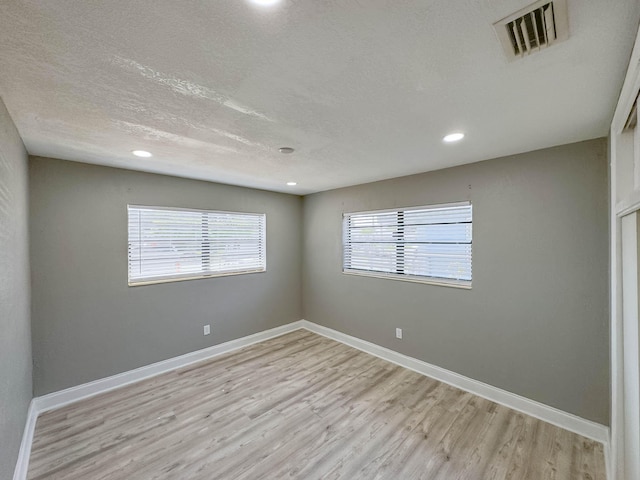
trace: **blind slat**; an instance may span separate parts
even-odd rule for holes
[[[399,277],[408,276],[470,282],[472,275],[472,204],[458,204],[454,206],[432,206],[404,208],[393,211],[367,212],[345,214],[343,220],[343,271],[352,273],[355,271],[376,272]]]
[[[223,274],[262,271],[266,270],[266,216],[262,214],[170,209],[158,207],[142,207],[129,205],[128,210],[128,262],[129,283],[152,281],[163,279],[176,279]]]

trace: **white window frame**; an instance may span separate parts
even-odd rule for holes
[[[175,282],[200,279],[249,274],[266,272],[266,256],[267,252],[266,237],[266,214],[262,213],[239,212],[185,208],[128,204],[127,207],[127,264],[128,284],[130,287]],[[257,216],[261,217],[260,248],[262,259],[262,264],[259,268],[243,270],[223,271],[216,271],[212,270],[208,272],[203,271],[179,275],[170,275],[138,277],[132,280],[131,273],[131,239],[129,236],[129,226],[131,209],[154,210],[158,211],[198,213],[205,214],[209,213],[216,214],[227,214],[241,216]],[[200,241],[204,241],[201,237]]]
[[[348,243],[348,222],[350,217],[354,215],[365,214],[380,214],[400,212],[406,212],[414,210],[436,209],[450,207],[470,206],[472,210],[472,203],[469,201],[462,202],[404,207],[380,210],[347,212],[343,213],[342,230],[342,273],[346,275],[364,276],[369,277],[435,285],[467,289],[472,289],[472,280],[458,279],[454,279],[426,276],[410,275],[402,273],[393,273],[378,271],[347,268],[346,248]],[[472,250],[473,240],[469,244]],[[470,223],[473,229],[473,218]]]

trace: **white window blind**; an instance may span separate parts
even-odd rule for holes
[[[392,210],[343,214],[343,272],[348,273],[382,276],[405,280],[424,281],[470,286],[472,278],[472,205],[467,202],[455,204],[414,207]]]
[[[130,285],[235,274],[261,272],[266,270],[266,219],[264,214],[241,213],[137,206],[128,205],[128,276]]]

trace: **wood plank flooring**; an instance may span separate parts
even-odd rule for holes
[[[573,479],[605,480],[603,446],[598,443],[312,333],[301,330],[46,413],[38,417],[27,478],[78,480],[154,479],[235,480],[274,479],[390,479],[397,480],[510,479],[514,480]]]

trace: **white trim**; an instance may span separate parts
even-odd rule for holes
[[[440,279],[436,277],[419,276],[411,275],[401,275],[394,273],[385,274],[384,272],[369,271],[352,269],[343,269],[342,274],[347,275],[360,276],[373,278],[394,280],[407,282],[427,284],[448,287],[470,290],[472,289],[472,282],[465,280],[456,280]]]
[[[171,283],[194,280],[214,278],[249,274],[260,273],[266,273],[266,268],[261,269],[216,273],[177,277],[177,276],[151,279],[153,277],[147,277],[150,279],[138,281],[129,281],[128,286],[133,287],[159,284],[166,283]]]
[[[640,30],[636,37],[629,64],[611,124],[610,133],[609,157],[610,165],[609,171],[610,233],[610,351],[611,395],[611,435],[608,453],[609,462],[607,471],[609,480],[623,480],[626,476],[624,471],[625,457],[625,446],[623,404],[624,391],[622,345],[623,334],[622,326],[621,257],[620,253],[621,241],[621,216],[632,212],[640,199],[633,193],[618,203],[617,169],[619,164],[619,156],[617,143],[618,137],[622,132],[640,90]]]
[[[619,307],[621,303],[621,292],[618,288],[618,278],[621,272],[620,245],[620,238],[619,231],[621,222],[616,213],[617,182],[616,177],[616,169],[617,147],[616,138],[617,134],[612,126],[610,132],[609,156],[610,161],[609,170],[610,193],[609,204],[609,234],[610,238],[609,245],[610,254],[609,265],[609,299],[610,307],[609,316],[610,338],[611,413],[610,417],[611,435],[609,449],[609,456],[610,462],[607,472],[609,480],[619,479],[624,460],[623,456],[624,448],[623,426],[621,414],[623,406],[622,402],[623,394],[621,350],[620,346],[622,338],[621,318],[619,314]]]
[[[616,216],[620,218],[640,209],[640,191],[634,191],[625,200],[618,203],[615,207],[615,212]]]
[[[611,454],[611,435],[608,436],[608,442],[603,444],[604,448],[603,447],[604,452],[605,466],[605,479],[613,479],[612,471]]]
[[[192,352],[112,376],[90,382],[35,398],[36,405],[38,413],[58,408],[83,399],[87,398],[146,379],[204,360],[291,332],[303,327],[301,321],[297,321],[288,324]]]
[[[607,449],[609,437],[609,428],[605,426],[518,395],[467,377],[375,344],[343,333],[314,323],[303,320],[303,328],[401,366],[500,404],[583,436],[601,442]]]
[[[14,471],[13,480],[23,480],[27,478],[27,474],[29,461],[33,439],[37,417],[39,413],[37,410],[35,399],[32,399],[29,405],[26,422],[20,447],[19,454],[15,469]]]
[[[621,133],[623,130],[634,103],[640,90],[640,35],[637,34],[629,64],[612,121],[611,128],[611,132],[612,136]]]

